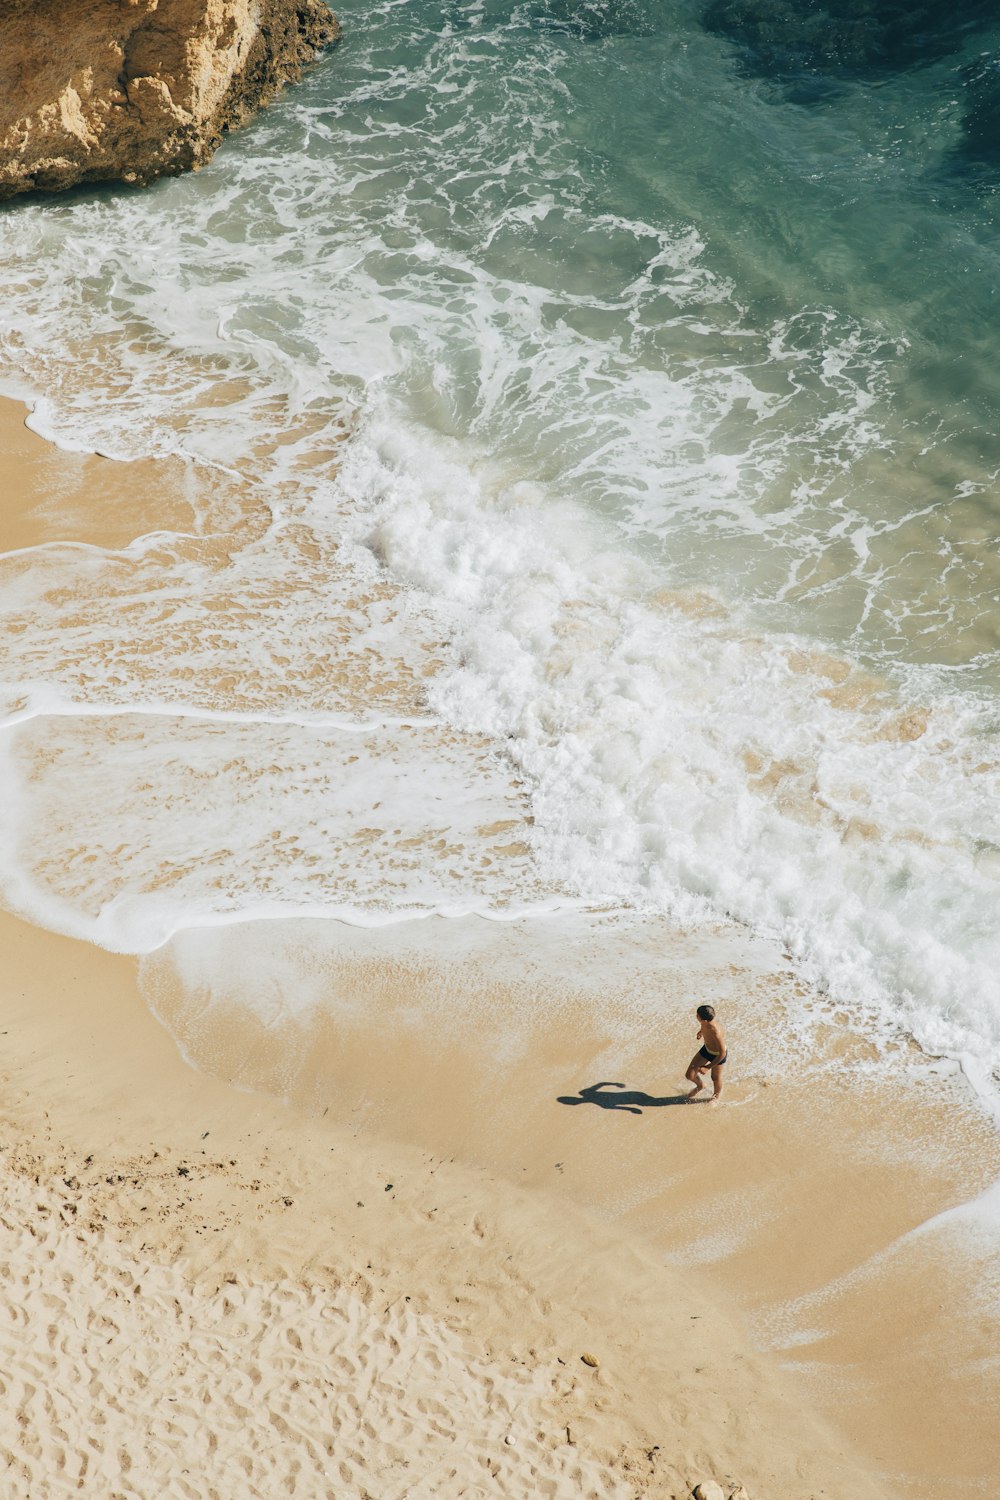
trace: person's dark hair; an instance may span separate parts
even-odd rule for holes
[[[715,1009],[710,1005],[705,1004],[698,1007],[696,1012],[698,1019],[706,1021],[712,1021],[715,1017]]]

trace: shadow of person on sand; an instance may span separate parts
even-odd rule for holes
[[[628,1112],[641,1115],[643,1108],[672,1106],[688,1102],[688,1095],[683,1093],[671,1096],[655,1097],[638,1090],[627,1090],[624,1084],[612,1082],[600,1082],[582,1089],[577,1096],[559,1096],[557,1102],[564,1105],[591,1104],[603,1109]],[[624,1091],[615,1094],[604,1092],[611,1089]]]

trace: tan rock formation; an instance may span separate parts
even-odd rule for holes
[[[323,0],[74,0],[0,0],[0,197],[110,179],[144,184],[159,176],[198,168],[211,158],[226,131],[245,122],[322,47],[338,39],[339,26]]]

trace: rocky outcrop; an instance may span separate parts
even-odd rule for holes
[[[159,176],[198,168],[212,157],[225,132],[245,122],[317,53],[338,38],[339,26],[323,0],[73,0],[0,0],[0,197],[112,179],[143,185]]]

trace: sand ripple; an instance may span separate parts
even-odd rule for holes
[[[51,1188],[12,1175],[0,1223],[0,1463],[6,1470],[0,1489],[9,1500],[88,1495],[103,1499],[276,1500],[284,1494],[326,1500],[477,1496],[615,1497],[633,1493],[611,1471],[569,1443],[556,1411],[557,1367],[501,1367],[465,1339],[401,1300],[380,1306],[361,1277],[334,1290],[286,1281],[256,1281],[221,1270],[217,1289],[188,1281],[181,1266],[145,1265],[116,1240],[75,1226],[73,1205]]]

